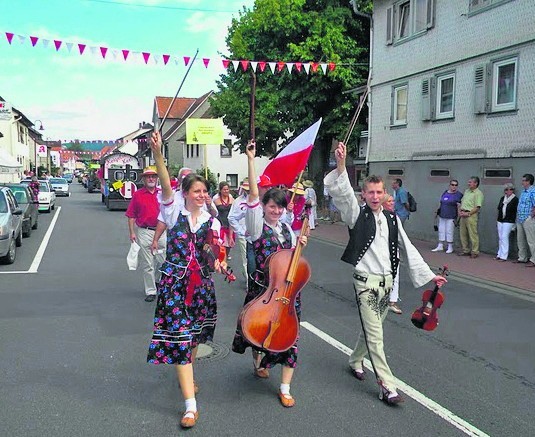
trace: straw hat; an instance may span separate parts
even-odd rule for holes
[[[303,186],[307,188],[312,188],[314,185],[312,181],[310,180],[306,180],[303,182]]]
[[[249,191],[250,189],[249,183],[247,178],[245,178],[240,186],[240,188],[245,189],[243,190]]]
[[[143,172],[141,176],[144,177],[150,175],[157,175],[156,167],[154,166],[147,166],[149,167],[145,167]]]
[[[294,182],[293,187],[288,190],[293,192],[297,195],[304,195],[305,193],[305,191],[302,183],[296,184]]]

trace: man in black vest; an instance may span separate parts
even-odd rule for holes
[[[391,405],[397,404],[403,400],[396,387],[394,377],[387,363],[383,345],[383,323],[389,308],[389,297],[399,262],[397,253],[398,247],[406,253],[409,275],[415,287],[421,287],[431,280],[440,286],[447,282],[445,278],[434,274],[407,237],[400,220],[395,214],[383,209],[382,205],[386,192],[382,178],[377,176],[369,176],[364,182],[362,195],[366,202],[366,206],[359,206],[345,168],[346,146],[340,142],[335,152],[337,167],[323,179],[345,224],[349,226],[350,240],[341,259],[355,266],[353,283],[362,325],[363,342],[360,337],[349,360],[352,373],[359,380],[365,380],[363,364],[364,357],[368,352],[380,389],[379,398]]]

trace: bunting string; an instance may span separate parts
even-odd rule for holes
[[[192,60],[190,56],[157,53],[146,51],[137,51],[126,49],[120,49],[103,46],[94,46],[78,42],[65,41],[60,39],[52,40],[33,35],[27,36],[5,31],[4,34],[6,42],[11,46],[18,44],[35,48],[44,48],[53,54],[64,53],[71,55],[75,55],[112,62],[135,63],[143,65],[162,66],[183,66],[187,67]],[[263,73],[269,71],[273,74],[279,74],[286,71],[290,74],[304,74],[308,75],[321,73],[325,75],[335,70],[336,66],[354,66],[359,64],[308,61],[304,62],[239,60],[203,57],[195,61],[206,69],[213,68],[228,70],[232,69],[236,72],[247,72],[249,69],[256,73]]]

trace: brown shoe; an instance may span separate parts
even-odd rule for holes
[[[473,259],[478,258],[479,255],[475,253],[471,253],[473,254],[470,254],[470,258]]]
[[[189,428],[193,427],[198,419],[199,415],[198,412],[186,411],[183,415],[180,424],[182,428]]]
[[[354,369],[351,367],[350,366],[350,371],[353,376],[360,381],[364,381],[366,378],[366,372],[362,369]]]
[[[535,267],[535,263],[534,263],[530,261],[526,263],[526,267]]]
[[[282,394],[279,390],[278,395],[279,399],[282,405],[286,408],[290,408],[294,406],[295,404],[295,399],[289,394]]]
[[[513,260],[512,263],[523,263],[523,264],[527,263],[527,261],[515,260]]]
[[[254,374],[256,377],[264,379],[269,378],[269,370],[265,368],[258,368],[254,367]]]
[[[402,315],[402,311],[398,305],[394,302],[390,302],[389,305],[390,310],[396,314],[400,315],[401,313]]]
[[[457,256],[470,256],[470,253],[463,252],[461,252],[457,254],[459,255]]]

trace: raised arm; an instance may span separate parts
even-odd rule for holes
[[[151,148],[157,169],[158,175],[162,189],[162,200],[164,203],[173,197],[173,192],[170,181],[170,177],[164,162],[162,151],[162,142],[160,134],[158,131],[154,131],[151,138]]]

